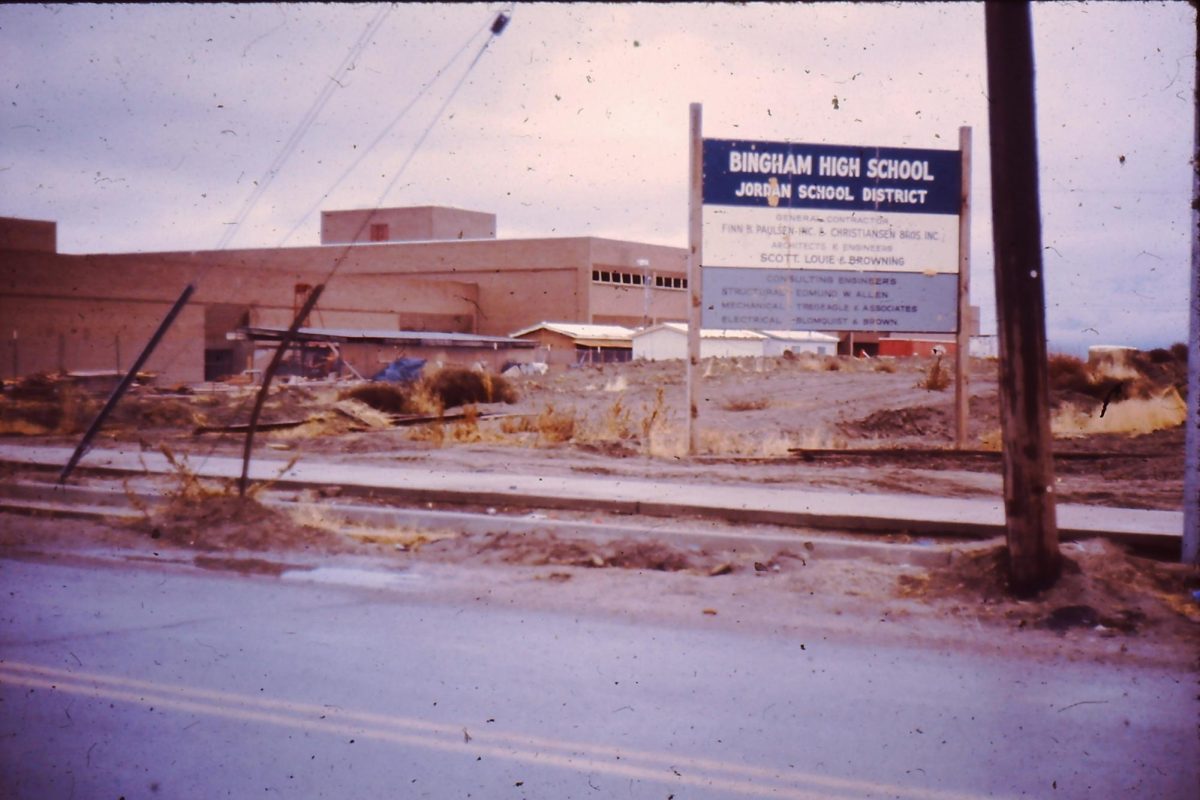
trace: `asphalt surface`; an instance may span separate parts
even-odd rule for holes
[[[250,479],[297,487],[335,486],[342,490],[413,500],[492,504],[521,504],[545,508],[587,509],[658,516],[703,516],[741,523],[768,524],[844,530],[991,537],[1005,534],[1003,500],[801,490],[762,486],[671,483],[613,477],[559,476],[438,470],[397,466],[387,467],[331,463],[305,458],[280,475],[287,462],[257,457],[251,462]],[[1183,512],[1059,504],[1056,511],[1061,538],[1104,536],[1118,541],[1161,549],[1177,549],[1182,536]],[[170,473],[174,470],[161,453],[136,449],[95,449],[86,455],[80,465],[88,469],[133,474]],[[0,462],[54,466],[66,464],[72,448],[0,444]],[[202,477],[236,478],[242,473],[240,458],[212,456],[189,464]]]
[[[0,560],[0,795],[6,798],[311,797],[717,798],[722,797],[844,798],[1109,797],[1195,798],[1200,779],[1195,676],[1137,664],[1102,665],[1016,651],[999,655],[895,638],[884,644],[849,626],[839,635],[825,626],[784,634],[699,616],[675,624],[518,606],[481,584],[476,595],[440,595],[421,571],[361,572],[350,568],[329,576],[248,577],[173,568],[58,564]]]

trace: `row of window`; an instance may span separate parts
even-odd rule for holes
[[[643,286],[643,275],[638,273],[631,273],[600,270],[593,270],[592,279],[595,283],[615,284],[637,286]],[[674,289],[688,289],[688,282],[686,278],[660,275],[654,275],[653,285],[657,288]]]

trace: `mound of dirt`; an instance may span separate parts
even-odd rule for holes
[[[153,512],[144,520],[134,523],[136,529],[156,540],[201,551],[249,550],[258,552],[308,550],[333,553],[352,551],[353,546],[328,531],[298,524],[285,514],[251,499],[230,495],[218,495],[201,499],[171,502]]]
[[[1008,594],[1006,552],[1002,544],[963,551],[949,567],[920,574],[898,576],[897,591],[899,596],[943,603],[951,615],[968,614],[996,620],[1007,620],[1021,628],[1032,626],[1063,632],[1074,627],[1092,629],[1109,636],[1117,632],[1132,634],[1147,626],[1185,626],[1193,637],[1200,632],[1193,623],[1200,623],[1200,607],[1190,596],[1200,585],[1200,570],[1184,565],[1160,562],[1132,556],[1119,546],[1101,539],[1063,544],[1063,572],[1056,585],[1032,598],[1015,600]]]
[[[552,534],[528,534],[502,533],[483,537],[464,537],[459,543],[446,543],[454,548],[461,544],[467,546],[473,555],[506,563],[533,566],[571,566],[597,568],[611,567],[622,569],[663,571],[710,570],[716,562],[706,553],[689,553],[658,542],[623,539],[606,542],[564,539]]]
[[[839,423],[839,427],[846,435],[870,438],[877,437],[897,437],[911,435],[945,438],[952,434],[952,419],[944,409],[928,406],[915,406],[911,407],[879,410],[859,420]]]

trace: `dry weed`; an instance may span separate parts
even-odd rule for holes
[[[174,484],[163,493],[168,505],[190,504],[216,498],[239,496],[239,481],[231,478],[216,480],[205,480],[192,468],[186,455],[177,455],[164,443],[159,448],[173,471],[168,475]],[[252,482],[247,486],[246,500],[256,500],[259,495],[276,484],[280,478],[292,469],[299,460],[299,456],[294,456],[280,468],[273,479],[266,481]]]
[[[37,435],[48,433],[70,434],[82,432],[92,420],[100,407],[100,403],[63,377],[37,373],[15,382],[0,399],[0,434]]]
[[[571,441],[575,435],[577,425],[574,411],[559,412],[551,405],[547,405],[541,414],[539,414],[534,423],[534,430],[537,435],[537,444],[557,444]]]
[[[633,421],[631,411],[623,404],[621,399],[617,398],[606,410],[599,422],[596,430],[591,432],[594,439],[601,441],[621,441],[631,439],[635,436],[636,427]]]
[[[297,525],[355,539],[365,543],[387,545],[400,549],[416,552],[425,544],[455,538],[460,534],[448,530],[414,529],[403,527],[378,527],[346,522],[319,505],[307,504],[289,509],[289,516]]]
[[[386,414],[398,414],[411,413],[409,399],[410,393],[403,387],[395,384],[375,382],[356,386],[339,394],[338,399],[342,401],[354,401]]]
[[[773,401],[768,397],[765,396],[756,398],[736,398],[728,400],[722,404],[722,408],[727,411],[735,412],[756,411],[764,410],[770,407]]]
[[[812,353],[805,352],[796,355],[794,363],[801,371],[808,372],[817,372],[825,370],[825,358]]]
[[[1069,403],[1063,405],[1052,415],[1051,424],[1053,435],[1061,437],[1079,437],[1097,434],[1126,434],[1138,436],[1181,425],[1186,421],[1187,407],[1177,391],[1172,386],[1159,396],[1147,399],[1137,398],[1107,405],[1092,413],[1088,413]]]
[[[467,369],[448,367],[421,381],[417,394],[423,389],[425,394],[436,400],[436,408],[443,409],[477,403],[490,403],[495,402],[514,403],[517,399],[515,390],[505,377]]]
[[[949,387],[951,383],[950,372],[942,366],[942,359],[939,355],[924,374],[922,379],[917,384],[919,388],[931,391],[943,391]]]
[[[645,443],[645,451],[648,456],[656,458],[667,458],[676,459],[685,457],[688,449],[685,431],[679,426],[665,421],[661,421],[650,430],[649,435]]]
[[[463,417],[455,423],[450,432],[451,440],[462,443],[476,443],[482,441],[483,437],[478,422],[478,411],[476,406],[472,404],[464,407],[463,412]]]

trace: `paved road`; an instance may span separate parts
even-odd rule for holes
[[[0,796],[8,798],[292,797],[675,798],[761,797],[804,798],[1146,797],[1194,799],[1200,773],[1195,677],[1152,668],[1034,660],[1017,653],[999,659],[908,644],[883,646],[848,636],[790,636],[713,626],[703,618],[673,626],[516,608],[481,589],[479,599],[440,599],[420,573],[390,573],[380,589],[172,569],[0,561]]]

